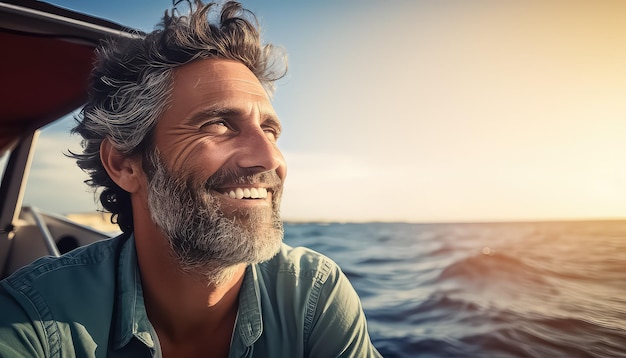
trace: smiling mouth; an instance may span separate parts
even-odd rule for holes
[[[268,194],[268,190],[262,186],[258,188],[238,188],[223,192],[223,195],[227,196],[233,199],[263,199],[267,198]]]

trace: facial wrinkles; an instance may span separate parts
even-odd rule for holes
[[[224,108],[226,112],[231,108],[233,113],[239,113],[235,116],[223,118],[234,128],[230,129],[228,135],[209,135],[200,128],[204,122],[194,123],[189,121],[200,121],[196,119],[192,120],[193,114],[188,116],[189,118],[176,122],[170,120],[162,122],[159,130],[160,134],[157,141],[161,143],[161,147],[167,146],[168,160],[171,164],[180,163],[187,158],[193,156],[195,151],[205,150],[209,152],[216,152],[213,148],[204,148],[204,146],[218,145],[232,139],[238,135],[246,135],[253,132],[257,135],[266,136],[261,126],[266,117],[276,118],[270,104],[246,100],[239,97],[239,101],[230,101],[214,104],[211,108]],[[210,112],[210,108],[196,110],[192,113]],[[229,150],[226,146],[218,148],[222,150]],[[211,118],[207,117],[204,121],[217,118]],[[271,120],[277,122],[277,118]]]
[[[233,77],[225,79],[216,79],[210,78],[207,80],[202,77],[198,78],[194,86],[192,86],[194,90],[199,90],[205,87],[210,87],[209,93],[210,92],[218,95],[224,92],[235,91],[263,98],[269,100],[269,97],[256,77],[253,74],[251,79],[242,79]],[[242,77],[249,77],[240,71],[239,76]]]
[[[197,128],[193,129],[179,128],[181,129],[173,129],[168,135],[171,139],[169,140],[167,145],[168,159],[172,168],[179,169],[182,164],[186,162],[190,164],[186,159],[194,156],[194,152],[198,151],[198,148],[206,142],[207,138],[203,133],[199,132]],[[189,134],[192,130],[196,133]],[[206,161],[202,164],[206,167]],[[201,168],[189,168],[193,170]]]

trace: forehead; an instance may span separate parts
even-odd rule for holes
[[[173,81],[173,90],[175,97],[186,96],[193,96],[201,91],[204,96],[236,94],[243,95],[248,94],[254,96],[260,96],[267,99],[267,93],[256,76],[243,64],[235,61],[223,59],[201,59],[177,68],[174,72]]]

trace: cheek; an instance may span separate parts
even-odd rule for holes
[[[226,148],[208,140],[200,136],[197,138],[188,138],[184,140],[180,140],[176,144],[164,149],[168,164],[173,171],[192,178],[195,184],[201,184],[227,163],[229,156],[229,152]]]
[[[187,133],[181,133],[171,132],[157,137],[156,144],[162,158],[166,163],[170,169],[176,171],[180,169],[193,158],[198,156],[198,153],[201,152],[204,145],[204,137],[200,135],[191,135]]]

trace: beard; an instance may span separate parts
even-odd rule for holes
[[[281,181],[275,171],[260,173],[249,173],[244,170],[236,171],[220,170],[211,176],[205,183],[195,184],[191,177],[169,172],[160,157],[159,152],[155,149],[146,157],[148,164],[148,206],[152,219],[165,235],[174,258],[183,272],[199,274],[210,284],[218,285],[232,278],[239,264],[253,264],[269,260],[279,251],[283,236],[283,225],[280,219],[279,208],[282,186]],[[227,217],[222,210],[219,195],[214,189],[224,184],[264,184],[272,194],[272,206],[249,209],[237,209]]]

